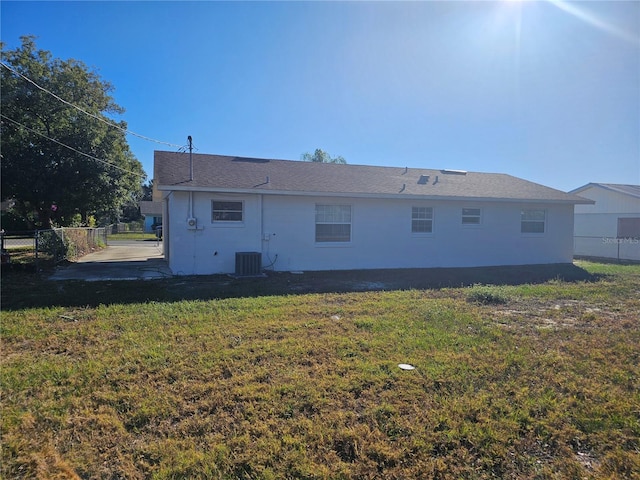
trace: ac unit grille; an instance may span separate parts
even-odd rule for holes
[[[245,276],[260,275],[262,261],[260,252],[236,252],[235,274],[239,276]]]

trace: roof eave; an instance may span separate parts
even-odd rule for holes
[[[501,197],[460,196],[446,195],[426,195],[395,193],[375,193],[299,191],[264,189],[250,188],[241,189],[168,185],[157,185],[158,190],[163,191],[201,192],[212,193],[245,194],[251,194],[316,197],[353,198],[368,198],[397,199],[451,201],[482,202],[490,201],[494,202],[554,204],[595,204],[593,200],[586,199],[579,197],[575,199],[551,199],[529,198]]]
[[[569,191],[568,193],[572,194],[576,194],[589,188],[595,186],[599,184],[593,183],[589,183],[587,184]]]

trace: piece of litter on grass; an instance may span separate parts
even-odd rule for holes
[[[398,367],[403,370],[413,370],[416,368],[412,365],[408,364],[399,364]]]
[[[335,321],[341,320],[339,319],[342,318],[338,315],[335,315],[331,316],[331,319]]]

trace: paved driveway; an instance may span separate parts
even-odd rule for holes
[[[164,260],[162,249],[162,244],[155,241],[110,241],[108,247],[99,251],[87,255],[70,264],[57,267],[50,280],[84,280],[88,281],[111,280],[132,280],[162,278],[172,276],[170,271]]]

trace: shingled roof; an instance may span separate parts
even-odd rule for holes
[[[147,216],[151,215],[152,216],[158,216],[162,215],[163,206],[161,201],[140,201],[139,204],[141,214]]]
[[[317,163],[300,161],[264,159],[202,154],[193,154],[193,180],[190,180],[189,154],[161,151],[156,151],[154,158],[154,180],[159,191],[198,191],[306,195],[439,199],[519,201],[531,201],[547,203],[589,204],[593,201],[505,174],[466,172],[455,170],[446,170]]]

